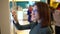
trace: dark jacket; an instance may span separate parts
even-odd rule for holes
[[[14,24],[18,30],[22,30],[31,29],[30,33],[28,34],[52,34],[51,29],[50,31],[50,27],[47,27],[41,28],[41,24],[39,23],[35,23],[31,22],[33,23],[26,25],[21,25],[18,23],[15,24],[13,20],[13,22]]]
[[[28,17],[28,21],[31,22],[31,11],[29,9],[27,12]]]

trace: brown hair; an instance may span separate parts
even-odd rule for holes
[[[37,9],[40,19],[43,19],[42,22],[41,26],[42,24],[42,28],[43,27],[49,26],[50,24],[50,13],[48,4],[42,2],[38,2],[34,4],[37,6],[38,10]]]

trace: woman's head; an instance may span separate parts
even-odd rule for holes
[[[35,5],[37,9],[36,8],[37,12],[36,14],[35,14],[37,19],[40,20],[38,19],[43,19],[42,22],[42,26],[48,26],[50,23],[50,17],[49,6],[45,3],[41,2],[37,2],[36,4],[35,2]]]

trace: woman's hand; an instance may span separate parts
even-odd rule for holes
[[[15,11],[12,11],[12,15],[15,21],[18,22],[17,15]]]

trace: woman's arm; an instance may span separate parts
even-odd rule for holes
[[[20,25],[19,23],[15,23],[13,20],[13,23],[16,27],[18,30],[22,30],[29,29],[33,28],[37,23],[33,23],[33,21],[31,24],[25,25]]]
[[[18,30],[25,30],[25,29],[30,29],[33,28],[37,23],[32,22],[31,24],[28,24],[28,25],[20,25],[17,18],[17,15],[15,11],[12,12],[12,14],[15,21],[13,21],[14,24]],[[16,22],[15,22],[16,21]]]

